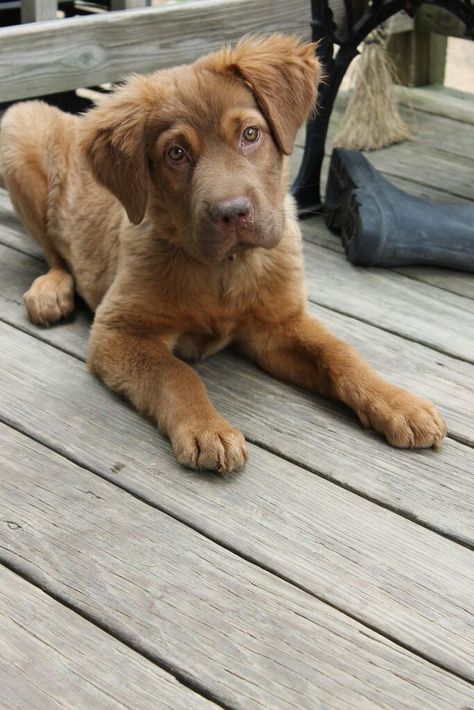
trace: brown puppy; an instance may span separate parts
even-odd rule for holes
[[[84,117],[76,118],[36,101],[16,105],[7,112],[2,123],[0,152],[6,184],[20,217],[43,247],[51,271],[36,280],[24,297],[31,321],[47,326],[72,312],[75,289],[96,312],[90,343],[88,365],[108,386],[127,396],[139,410],[152,417],[170,438],[179,461],[188,466],[228,472],[241,466],[247,459],[245,440],[214,408],[196,372],[180,358],[201,359],[232,343],[271,374],[344,402],[355,410],[364,426],[373,427],[397,447],[437,447],[447,430],[435,406],[383,381],[353,349],[336,338],[306,313],[301,238],[288,188],[288,159],[297,130],[314,106],[319,73],[313,46],[285,36],[247,39],[188,65],[133,78]]]

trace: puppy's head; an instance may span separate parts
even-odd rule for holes
[[[284,218],[283,205],[287,187],[287,172],[284,156],[291,153],[296,132],[314,106],[320,69],[311,44],[304,44],[293,37],[274,35],[269,37],[244,39],[234,48],[225,48],[192,64],[133,78],[89,113],[84,119],[82,146],[94,174],[123,204],[131,221],[138,225],[147,210],[162,235],[201,263],[216,263],[238,250],[257,246],[272,248],[280,239]]]

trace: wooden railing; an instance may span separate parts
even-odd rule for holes
[[[113,12],[19,25],[0,29],[0,102],[4,102],[116,81],[133,72],[143,72],[191,61],[227,42],[232,42],[247,33],[283,31],[297,34],[306,38],[310,37],[310,3],[305,0],[202,0],[181,4],[172,4],[159,7]]]

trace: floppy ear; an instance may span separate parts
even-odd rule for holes
[[[287,155],[291,153],[296,133],[315,105],[317,94],[317,87],[321,77],[321,72],[319,62],[315,55],[316,44],[312,43],[304,43],[297,37],[276,34],[261,38],[255,37],[244,38],[233,48],[226,47],[220,52],[205,58],[215,71],[230,72],[242,78],[250,87],[262,112],[267,120],[280,150]]]
[[[140,88],[140,81],[143,77],[138,78],[121,87],[112,95],[102,99],[99,105],[88,112],[84,117],[82,123],[81,147],[96,179],[113,193],[124,206],[130,221],[135,224],[140,224],[146,211],[147,195],[148,171],[146,155],[146,124],[147,114]]]

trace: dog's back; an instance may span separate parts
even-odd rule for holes
[[[1,123],[0,136],[0,164],[4,182],[9,192],[16,211],[33,236],[39,241],[50,265],[59,259],[66,263],[73,274],[77,290],[94,310],[97,306],[111,282],[115,271],[121,212],[116,209],[116,200],[109,192],[99,186],[82,160],[78,145],[78,129],[81,119],[40,101],[29,101],[16,104],[6,111]]]

